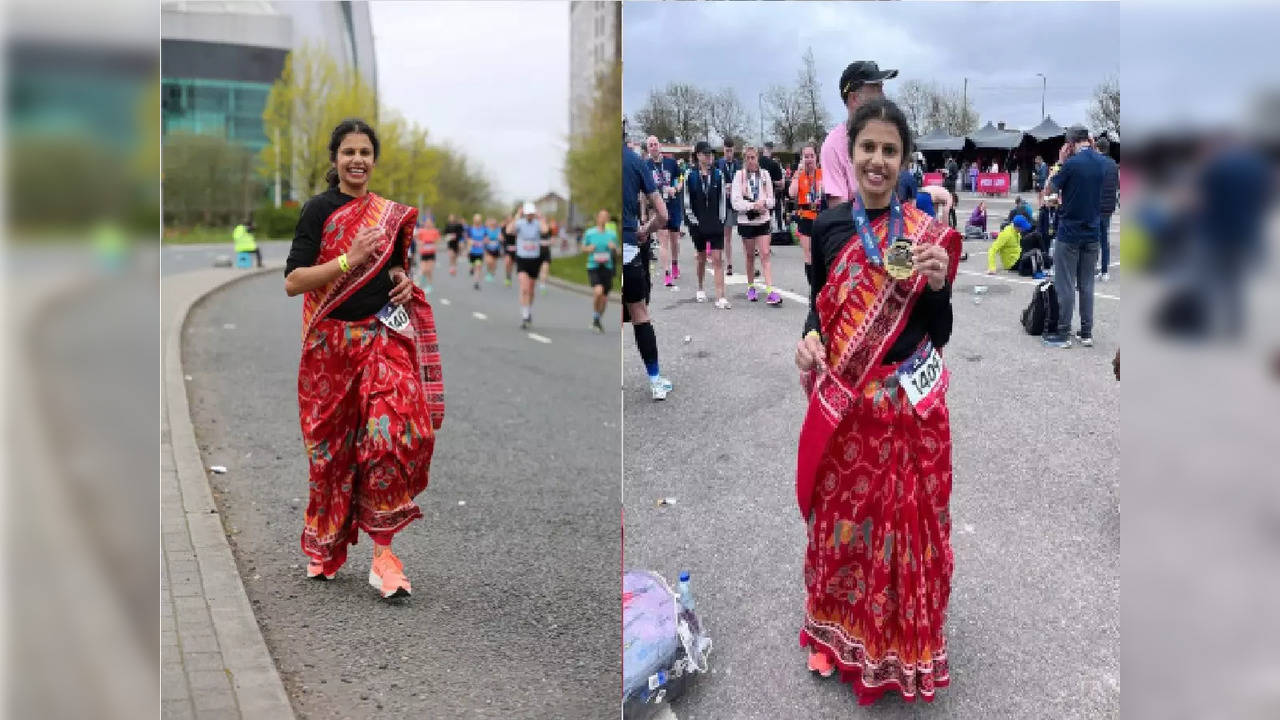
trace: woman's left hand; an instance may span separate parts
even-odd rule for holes
[[[941,290],[946,285],[949,260],[947,252],[942,248],[936,245],[929,244],[922,246],[918,246],[913,253],[913,263],[915,271],[921,274],[927,279],[930,290]]]
[[[402,305],[408,302],[412,297],[412,292],[414,287],[414,283],[404,269],[398,267],[390,269],[390,277],[394,284],[390,294],[390,299],[393,304]]]

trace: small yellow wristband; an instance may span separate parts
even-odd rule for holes
[[[816,330],[810,330],[805,334],[805,339],[807,339],[811,336],[817,337],[821,341],[821,334]]]
[[[345,253],[338,257],[338,262],[339,266],[343,273],[350,271],[350,266],[349,261]]]

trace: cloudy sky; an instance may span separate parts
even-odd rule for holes
[[[899,76],[885,85],[888,92],[908,79],[932,81],[960,90],[967,76],[969,97],[982,123],[1005,121],[1010,128],[1029,129],[1041,121],[1042,72],[1046,77],[1045,110],[1058,124],[1088,123],[1087,111],[1094,86],[1110,76],[1120,76],[1119,3],[1046,2],[1024,3],[943,2],[835,2],[827,3],[717,2],[713,3],[627,3],[624,8],[624,111],[630,116],[644,104],[650,90],[674,81],[691,83],[710,91],[732,86],[755,121],[751,139],[760,133],[757,96],[772,84],[794,85],[806,47],[813,47],[822,93],[833,121],[843,114],[837,86],[840,73],[852,60],[875,60],[883,68],[899,69]]]
[[[384,105],[427,128],[432,141],[448,141],[482,164],[504,202],[539,196],[551,190],[568,195],[561,175],[568,131],[569,33],[568,6],[562,2],[371,2],[380,98]]]

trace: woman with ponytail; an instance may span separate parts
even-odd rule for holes
[[[369,582],[386,598],[410,595],[411,587],[399,559],[391,552],[391,537],[423,514],[413,499],[426,488],[435,435],[443,420],[443,383],[432,309],[408,273],[410,244],[418,210],[378,196],[367,189],[379,156],[379,142],[374,129],[360,119],[347,119],[335,126],[329,144],[328,190],[308,200],[301,213],[287,263],[285,285],[288,296],[304,295],[298,393],[301,429],[310,464],[310,490],[301,542],[303,552],[309,557],[308,578],[333,579],[361,530],[370,535],[374,546]]]

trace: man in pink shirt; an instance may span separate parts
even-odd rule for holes
[[[857,183],[851,163],[846,126],[848,119],[859,105],[875,96],[883,95],[883,81],[898,76],[898,70],[880,70],[875,61],[854,61],[843,71],[839,83],[840,95],[848,110],[848,115],[832,128],[822,145],[820,158],[823,171],[823,186],[830,206],[850,200],[857,191]]]

